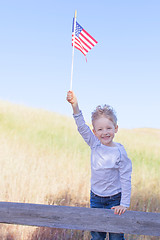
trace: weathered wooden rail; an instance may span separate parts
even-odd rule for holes
[[[131,234],[143,235],[160,236],[160,213],[155,213],[132,211],[128,211],[120,216],[114,214],[113,210],[101,209],[95,209],[79,207],[58,206],[52,205],[30,204],[22,203],[0,202],[0,223],[13,224],[33,226],[48,227],[55,228],[76,229],[81,230],[109,232],[121,232]]]

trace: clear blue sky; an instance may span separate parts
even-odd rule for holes
[[[79,1],[31,0],[6,0],[0,2],[0,99],[29,106],[36,108],[40,108],[70,116],[73,114],[70,106],[66,101],[66,93],[69,89],[70,85],[72,50],[71,41],[72,19],[77,8],[77,21],[99,42],[87,55],[88,62],[86,63],[83,54],[79,51],[75,49],[73,84],[73,89],[78,98],[80,107],[83,111],[87,121],[90,121],[90,114],[97,105],[106,103],[112,105],[116,110],[119,121],[119,128],[132,128],[143,127],[160,128],[160,0],[136,0],[132,1],[124,0]]]

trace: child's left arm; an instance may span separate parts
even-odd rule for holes
[[[131,188],[131,181],[132,165],[131,161],[128,157],[126,152],[124,148],[122,148],[121,152],[121,156],[122,158],[119,170],[120,172],[120,178],[122,191],[122,195],[120,205],[112,207],[111,209],[114,209],[114,213],[120,215],[124,213],[127,209],[127,206],[128,208],[130,204]]]
[[[110,209],[114,209],[114,214],[116,214],[120,215],[124,213],[127,209],[128,208],[120,205],[119,206],[115,206]]]

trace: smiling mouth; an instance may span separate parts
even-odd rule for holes
[[[107,139],[111,137],[109,136],[106,136],[102,137],[102,139]]]

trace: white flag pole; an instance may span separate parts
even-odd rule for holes
[[[72,59],[71,72],[71,76],[70,87],[70,91],[72,91],[72,85],[73,71],[73,67],[74,57],[74,53],[75,39],[75,34],[76,24],[77,10],[75,10],[74,23],[74,27],[73,40],[72,55]]]

